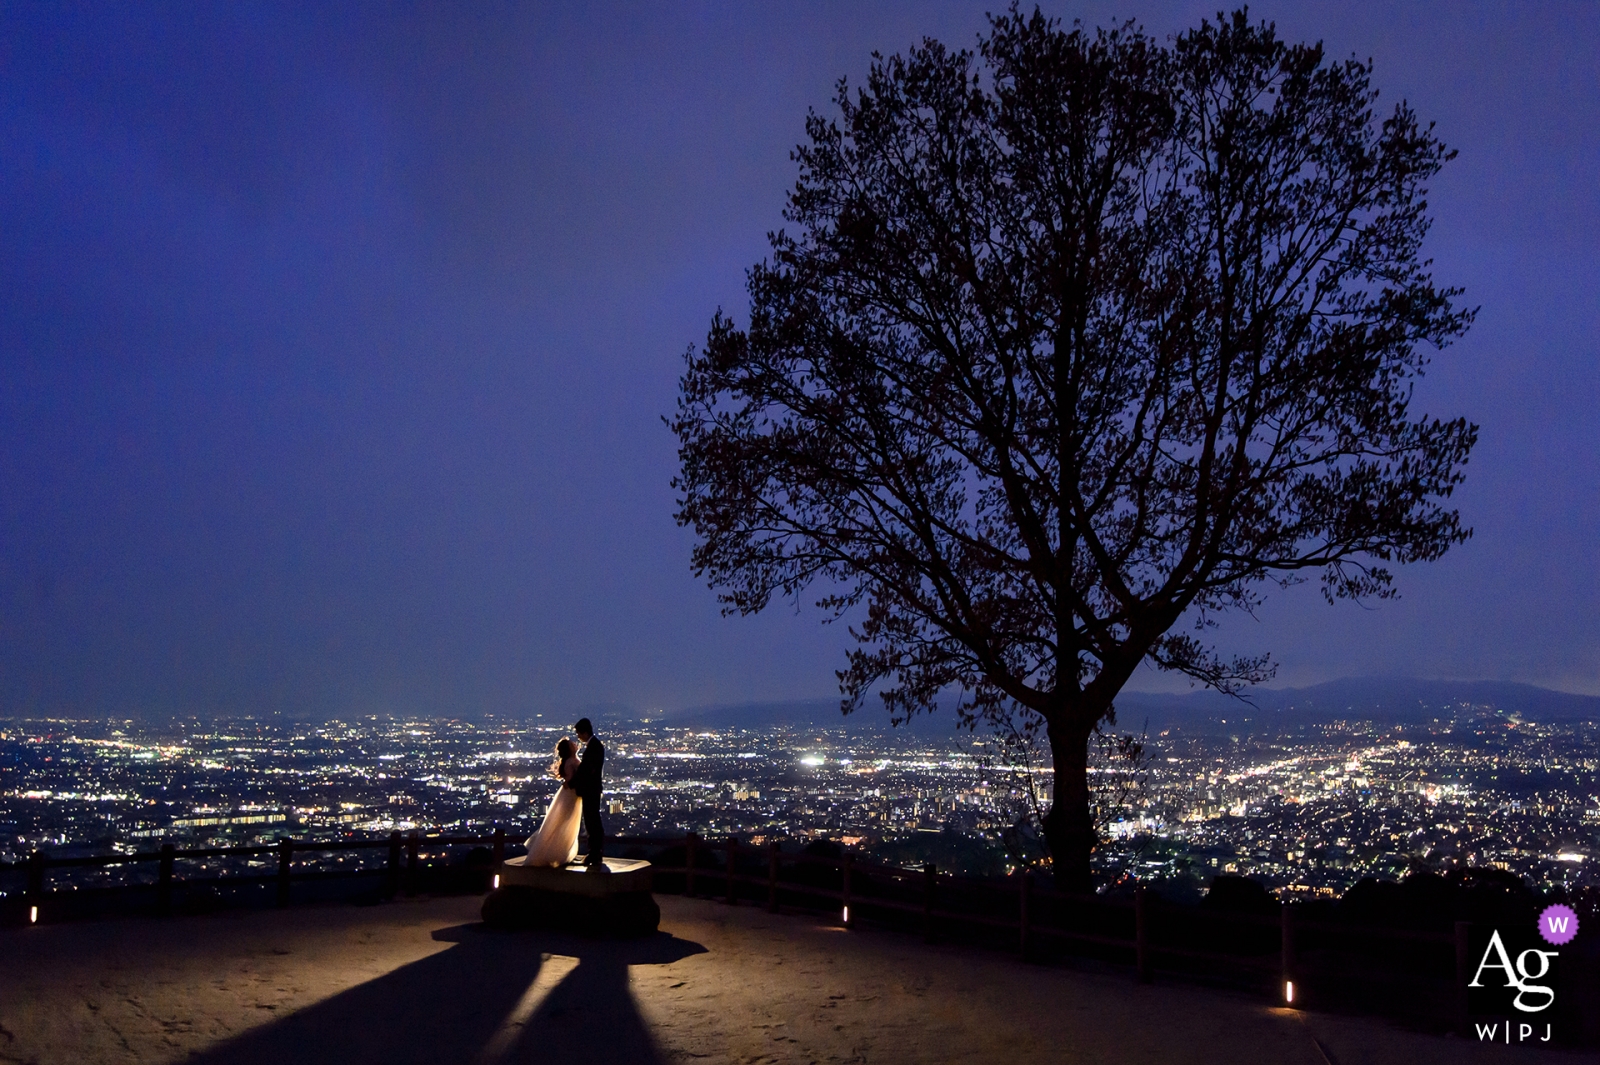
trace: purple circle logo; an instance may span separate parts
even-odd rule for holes
[[[1563,904],[1554,904],[1544,910],[1538,919],[1539,933],[1550,944],[1559,946],[1570,942],[1578,932],[1578,918],[1574,910]]]

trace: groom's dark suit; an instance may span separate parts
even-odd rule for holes
[[[604,842],[604,830],[601,815],[601,773],[604,757],[604,748],[598,738],[591,737],[583,750],[580,764],[574,774],[571,784],[581,800],[584,823],[588,836],[588,849],[585,864],[597,864],[603,856]]]

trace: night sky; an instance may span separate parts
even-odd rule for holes
[[[826,108],[836,78],[862,79],[872,51],[899,52],[924,34],[969,46],[984,25],[982,4],[351,5],[3,5],[0,25],[0,713],[526,713],[609,706],[639,709],[833,695],[848,636],[809,607],[727,620],[688,566],[690,535],[672,523],[675,443],[665,427],[684,353],[720,305],[744,320],[743,278],[779,217],[807,107]],[[1408,99],[1461,154],[1433,187],[1435,270],[1483,308],[1471,334],[1435,359],[1418,406],[1483,426],[1458,504],[1477,535],[1438,564],[1400,570],[1401,602],[1327,607],[1313,586],[1275,595],[1259,619],[1229,618],[1221,645],[1276,653],[1282,685],[1367,674],[1518,680],[1600,694],[1600,4],[1260,4],[1290,39],[1323,39],[1332,55],[1371,57],[1386,100]],[[1132,13],[1159,36],[1193,25],[1217,4],[1046,5],[1095,25]]]

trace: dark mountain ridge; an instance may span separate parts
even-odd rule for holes
[[[1457,717],[1466,710],[1493,711],[1540,723],[1600,723],[1600,697],[1568,693],[1516,682],[1431,680],[1399,677],[1345,678],[1302,688],[1255,688],[1234,699],[1208,690],[1177,694],[1123,692],[1116,701],[1119,729],[1138,732],[1147,723],[1152,734],[1166,728],[1213,728],[1247,726],[1251,732],[1349,720],[1407,724]],[[880,709],[870,703],[849,717],[841,716],[837,698],[690,707],[648,716],[650,721],[675,726],[767,728],[781,726],[884,730],[890,725]],[[912,732],[929,735],[954,730],[954,714],[940,711],[913,721]]]
[[[1465,712],[1496,712],[1539,723],[1600,722],[1600,697],[1561,692],[1521,683],[1496,681],[1451,681],[1387,677],[1345,678],[1302,688],[1252,689],[1235,698],[1210,691],[1176,694],[1125,692],[1117,700],[1118,722],[1121,729],[1137,729],[1147,719],[1153,732],[1160,728],[1249,723],[1251,731],[1353,720],[1399,724],[1420,724],[1459,717]]]

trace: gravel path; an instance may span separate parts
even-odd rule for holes
[[[868,931],[847,933],[807,917],[771,916],[757,909],[662,896],[664,934],[642,943],[609,943],[539,932],[490,933],[477,922],[478,898],[408,900],[372,907],[310,907],[168,920],[126,919],[0,931],[0,1061],[25,1063],[384,1063],[814,1063],[1225,1063],[1287,1065],[1456,1065],[1480,1062],[1575,1062],[1579,1055],[1416,1034],[1379,1021],[1284,1012],[1245,996],[1178,985],[1137,986],[1125,977],[1025,965],[1008,956],[924,944],[911,937]]]

